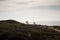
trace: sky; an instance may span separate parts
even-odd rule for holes
[[[0,0],[0,20],[14,19],[15,20],[25,23],[25,21],[29,21],[29,23],[36,22],[38,24],[42,24],[55,25],[60,25],[60,0]]]

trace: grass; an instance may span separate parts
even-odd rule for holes
[[[17,21],[15,25],[15,21],[13,25],[13,23],[7,24],[0,24],[0,40],[60,40],[60,32],[55,30],[60,30],[60,26],[56,26],[55,28],[55,26],[51,26],[41,25],[33,25],[29,24],[17,23]],[[3,21],[3,23],[4,23],[4,22]],[[8,23],[8,22],[7,21],[7,23]]]

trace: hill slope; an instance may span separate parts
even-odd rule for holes
[[[15,25],[20,24],[18,25],[24,24],[14,20],[2,20],[1,19],[0,24],[8,24],[6,25],[10,24],[8,25],[13,24],[17,24]]]
[[[60,40],[60,26],[52,26],[42,25],[38,25],[26,24],[18,22],[14,20],[2,20],[4,21],[0,21],[0,40]]]

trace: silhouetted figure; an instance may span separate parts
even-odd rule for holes
[[[35,24],[35,22],[32,23]]]
[[[26,23],[27,24],[29,24],[27,20]]]

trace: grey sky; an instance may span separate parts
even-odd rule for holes
[[[27,20],[30,22],[34,22],[35,20],[35,22],[39,21],[43,21],[41,22],[46,21],[53,21],[60,22],[60,0],[0,0],[0,20],[7,19],[14,19],[18,21],[25,22]],[[57,23],[56,23],[56,24],[60,25]]]

